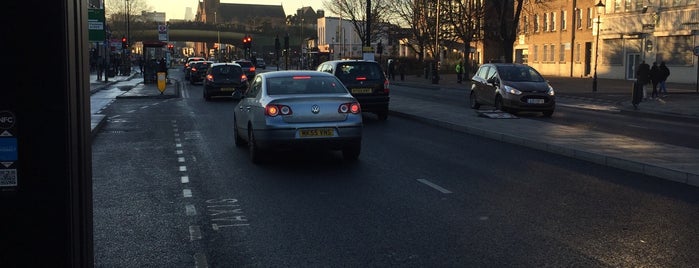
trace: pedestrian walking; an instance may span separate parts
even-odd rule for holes
[[[395,60],[389,60],[388,64],[388,68],[389,78],[391,80],[395,80]]]
[[[405,64],[396,60],[397,68],[399,70],[400,80],[403,81],[405,80]]]
[[[664,61],[663,60],[660,64],[659,69],[661,76],[659,84],[659,94],[663,94],[662,97],[666,97],[668,93],[667,90],[666,85],[666,81],[670,74],[670,70],[669,69],[666,65]]]
[[[457,62],[456,67],[455,65],[455,69],[457,76],[457,83],[461,84],[463,79],[463,70],[464,72],[461,62]]]
[[[652,66],[650,69],[650,73],[649,71],[652,86],[651,99],[655,99],[659,97],[658,94],[658,85],[660,81],[662,75],[659,69],[657,62],[653,62]]]
[[[647,94],[646,85],[649,84],[650,80],[650,66],[644,61],[642,61],[637,68],[636,73],[636,80],[642,88],[642,97],[644,100],[647,99]]]
[[[96,65],[97,63],[97,81],[101,81],[102,79],[102,75],[104,71],[104,65],[105,67],[104,61],[100,56],[97,60]]]

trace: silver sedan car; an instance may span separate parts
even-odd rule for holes
[[[363,126],[363,122],[360,104],[337,78],[331,74],[317,71],[277,71],[256,74],[246,94],[237,104],[234,111],[234,127],[235,145],[239,147],[247,145],[253,163],[260,163],[265,152],[278,149],[315,148],[341,151],[345,160],[356,160],[360,155]]]

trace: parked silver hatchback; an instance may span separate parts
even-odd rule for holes
[[[493,106],[498,110],[509,112],[514,114],[520,111],[528,111],[543,112],[543,115],[549,117],[554,113],[555,107],[555,93],[553,88],[546,79],[541,76],[537,70],[530,66],[522,64],[504,63],[490,63],[481,65],[476,73],[472,78],[472,82],[471,91],[469,97],[470,107],[473,109],[479,109],[481,105],[489,105]]]

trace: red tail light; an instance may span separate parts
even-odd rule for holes
[[[206,74],[206,80],[211,81],[212,81],[212,83],[214,78],[212,74],[208,74],[207,76]]]
[[[265,107],[265,115],[272,117],[274,117],[278,115],[290,115],[293,113],[290,107],[285,105],[274,104],[270,104]]]
[[[390,81],[387,79],[385,79],[384,82],[384,86],[383,90],[385,94],[389,94],[390,91],[389,88]]]
[[[344,103],[339,106],[338,111],[340,113],[348,113],[357,114],[361,113],[361,108],[359,103],[355,102],[351,103]]]
[[[359,81],[363,81],[367,80],[367,78],[363,76],[360,76],[356,77],[356,80]]]
[[[241,82],[247,82],[247,76],[246,74],[242,74],[241,77]]]
[[[257,69],[253,66],[252,67],[251,66],[249,70],[251,71],[249,72],[253,72]]]

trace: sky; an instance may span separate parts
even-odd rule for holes
[[[151,11],[162,12],[166,12],[166,20],[173,19],[184,19],[186,8],[191,7],[193,14],[196,14],[197,7],[199,0],[144,0],[153,10]],[[286,15],[290,15],[295,14],[296,10],[302,7],[309,6],[315,10],[324,9],[322,2],[322,0],[264,0],[241,1],[231,0],[221,0],[220,3],[234,3],[251,4],[251,3],[263,5],[282,5]]]

